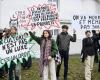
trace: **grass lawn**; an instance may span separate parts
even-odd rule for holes
[[[76,55],[72,55],[74,56],[70,56],[69,63],[69,69],[68,76],[68,80],[85,80],[84,77],[84,63],[81,63],[81,61],[80,56]],[[33,60],[33,62],[32,67],[28,70],[22,70],[22,80],[39,80],[39,70],[38,66],[39,68],[38,61],[39,60]],[[93,72],[92,76],[92,80],[100,80],[100,73],[98,73],[98,63],[96,63],[95,62],[93,71],[92,74]],[[61,75],[60,80],[63,80],[63,70],[64,72],[63,64],[61,68],[60,75]],[[5,79],[0,79],[0,80],[4,80]]]

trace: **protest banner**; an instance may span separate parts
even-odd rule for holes
[[[30,5],[25,8],[22,10],[18,9],[18,10],[14,12],[10,18],[9,24],[11,25],[9,26],[13,25],[17,27],[18,31],[18,33],[26,32],[30,30],[30,31],[34,31],[39,35],[41,35],[43,30],[48,29],[56,29],[60,28],[60,24],[58,12],[56,4],[51,4],[45,3],[47,4],[36,4]],[[40,52],[39,45],[36,44],[34,40],[28,45],[31,45],[30,51],[31,51],[32,54],[33,52],[33,57],[38,58],[39,58]]]
[[[29,56],[32,56],[33,54],[34,53],[30,53],[31,47],[29,44],[29,39],[30,37],[28,33],[24,33],[24,34],[17,35],[12,37],[11,35],[9,38],[6,38],[2,39],[2,44],[0,46],[0,67],[1,67],[6,63],[7,63],[9,68],[10,66],[11,61],[13,61],[16,65],[18,60],[22,63],[23,63],[23,58],[25,58],[27,60]]]
[[[40,4],[36,5],[34,4],[30,6],[23,10],[15,11],[15,14],[14,12],[10,18],[10,23],[13,22],[15,24],[17,22],[19,28],[23,28],[27,30],[31,30],[42,29],[49,29],[56,28],[60,28],[60,24],[58,12],[56,4]],[[15,21],[16,20],[18,21]]]
[[[12,10],[10,15],[9,17],[10,21],[9,19],[9,27],[13,26],[17,27],[18,33],[19,34],[21,34],[14,37],[10,37],[6,39],[4,39],[2,40],[2,44],[0,46],[0,67],[1,67],[6,63],[7,63],[9,68],[10,66],[10,62],[12,61],[16,63],[17,65],[17,60],[19,60],[22,64],[23,62],[23,60],[21,59],[25,58],[27,60],[29,56],[36,58],[39,58],[40,56],[39,45],[36,44],[34,40],[29,43],[30,42],[28,42],[30,38],[29,34],[28,33],[28,38],[25,37],[24,33],[30,31],[28,30],[33,31],[42,31],[38,34],[42,33],[43,30],[48,29],[56,29],[60,28],[60,24],[59,17],[56,4],[51,4],[45,3],[47,4],[38,4],[28,5],[22,9],[19,8],[19,9],[13,11]]]
[[[99,30],[100,28],[100,15],[73,15],[72,24],[73,27],[77,30]]]

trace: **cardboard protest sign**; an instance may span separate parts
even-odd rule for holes
[[[0,67],[1,67],[6,63],[7,63],[9,68],[10,66],[10,62],[12,61],[16,63],[17,65],[17,60],[19,60],[22,64],[22,59],[25,58],[27,60],[29,56],[31,56],[31,53],[33,55],[31,52],[30,54],[31,47],[30,49],[31,46],[29,44],[29,39],[30,37],[28,33],[24,33],[24,34],[17,35],[15,36],[11,36],[8,38],[6,38],[2,39],[2,44],[0,46]]]
[[[15,13],[13,13],[13,14],[10,18],[10,24],[12,22],[14,24],[18,24],[18,27],[21,28],[26,28],[24,29],[29,30],[44,29],[59,28],[60,28],[60,24],[58,12],[56,4],[41,4],[35,5],[36,4],[32,5],[23,10],[15,11]]]
[[[13,26],[17,27],[18,31],[18,34],[21,34],[19,35],[17,35],[13,37],[8,37],[10,38],[4,39],[2,40],[2,44],[0,46],[0,67],[1,67],[6,63],[8,64],[8,68],[10,66],[10,62],[12,61],[16,63],[17,65],[17,58],[22,64],[23,60],[21,59],[25,58],[27,60],[29,56],[37,58],[41,57],[40,56],[40,52],[39,45],[36,45],[35,41],[34,40],[30,42],[29,41],[30,38],[29,33],[26,37],[25,32],[32,31],[42,31],[38,34],[42,33],[43,30],[48,29],[55,29],[60,28],[60,24],[58,12],[56,4],[47,4],[49,3],[43,4],[34,4],[33,2],[33,5],[25,5],[27,6],[23,8],[19,8],[15,10],[10,10],[12,11],[8,13],[9,15],[9,27]]]
[[[18,9],[18,10],[14,12],[10,18],[9,24],[10,26],[13,25],[17,27],[18,29],[18,33],[26,32],[30,30],[30,31],[34,31],[39,35],[41,35],[43,30],[48,29],[56,29],[60,28],[60,24],[58,12],[56,4],[52,4],[54,3],[50,4],[46,3],[47,4],[36,4],[30,5],[25,8],[22,10]],[[32,56],[36,58],[39,58],[40,52],[39,45],[37,45],[34,41],[34,40],[29,44],[31,49],[32,50],[30,50],[33,55]]]
[[[73,27],[77,30],[99,30],[100,28],[100,15],[73,15],[72,24]]]

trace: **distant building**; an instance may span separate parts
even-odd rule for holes
[[[55,2],[57,6],[59,12],[60,8],[60,0],[48,0],[48,2]]]
[[[70,27],[69,32],[71,34],[73,33],[73,29],[71,23],[72,25],[72,16],[75,14],[81,14],[85,15],[90,14],[100,14],[100,0],[75,0],[77,1],[73,0],[0,0],[0,27],[1,25],[4,29],[4,27],[8,27],[9,25],[9,21],[10,19],[9,17],[13,11],[26,9],[28,7],[38,2],[40,3],[40,2],[42,3],[47,2],[51,3],[53,2],[57,4],[58,11],[59,13],[60,21],[61,25],[66,24]],[[76,43],[71,44],[71,48],[70,53],[80,53],[81,49],[80,49],[82,45],[81,46],[81,42],[80,38],[81,40],[84,36],[84,31],[80,31],[82,30],[78,31],[77,32],[77,37],[78,39]],[[51,32],[54,37],[55,39],[57,35],[61,29],[52,29]],[[11,20],[11,23],[10,24],[13,25],[17,25],[17,20]],[[40,30],[36,33],[39,35],[40,35]],[[75,46],[77,45],[78,47]],[[17,4],[14,4],[15,3]]]

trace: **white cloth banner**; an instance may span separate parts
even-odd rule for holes
[[[73,15],[72,20],[72,24],[73,28],[75,28],[77,30],[99,30],[100,28],[100,14],[98,15],[94,14],[96,15]]]

